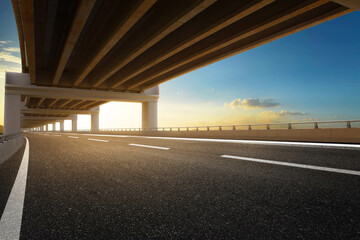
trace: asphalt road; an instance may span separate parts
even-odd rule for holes
[[[21,228],[21,239],[360,239],[360,148],[318,146],[251,144],[244,142],[217,142],[135,137],[113,137],[90,135],[58,134],[28,134],[30,152]],[[12,169],[19,165],[18,157],[13,160]],[[0,164],[0,173],[5,168]]]

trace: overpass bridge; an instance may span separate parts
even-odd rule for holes
[[[355,0],[243,0],[186,0],[176,1],[158,0],[104,1],[100,0],[58,1],[11,0],[17,25],[21,53],[22,73],[7,73],[5,91],[5,113],[4,134],[9,135],[20,133],[20,128],[39,128],[45,123],[52,123],[58,120],[63,127],[63,118],[73,119],[73,130],[76,130],[76,114],[86,113],[104,103],[111,101],[142,102],[142,128],[157,128],[157,102],[159,95],[158,85],[173,78],[231,56],[351,12],[359,9],[359,2]],[[91,111],[93,131],[99,129],[98,110]]]
[[[359,127],[360,120],[322,122],[288,123],[278,128],[277,124],[220,126],[196,126],[192,128],[158,128],[157,117],[158,85],[173,78],[233,55],[360,9],[360,1],[356,0],[164,0],[133,0],[129,1],[93,0],[54,0],[50,1],[12,0],[19,35],[23,73],[6,73],[4,136],[0,137],[0,239],[285,239],[359,239],[360,207]],[[99,105],[111,101],[142,102],[142,129],[99,130]],[[91,114],[91,129],[80,131],[76,128],[77,114]],[[50,131],[43,126],[60,122],[60,131]],[[63,132],[65,120],[72,120],[72,132]],[[327,124],[341,124],[342,128],[322,128]],[[308,124],[310,129],[296,129],[297,124]],[[28,130],[21,135],[21,128]]]

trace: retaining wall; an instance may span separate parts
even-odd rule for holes
[[[24,142],[24,137],[21,136],[9,141],[3,142],[5,143],[0,143],[0,164],[1,164],[11,157],[23,144]]]

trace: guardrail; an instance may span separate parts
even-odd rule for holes
[[[22,136],[22,133],[18,133],[20,134],[8,135],[6,136],[0,135],[0,143],[4,143],[5,142],[10,141],[19,137]]]
[[[170,127],[148,128],[118,128],[100,129],[96,131],[91,131],[91,129],[79,129],[78,132],[108,132],[115,131],[113,132],[124,131],[211,131],[215,130],[219,131],[227,129],[230,130],[243,130],[244,126],[248,130],[252,130],[256,127],[259,129],[269,130],[276,126],[285,125],[288,130],[292,129],[296,125],[312,125],[312,129],[318,129],[319,125],[326,124],[343,123],[345,128],[352,128],[352,123],[360,123],[360,120],[336,120],[332,121],[313,121],[301,122],[279,123],[273,123],[251,124],[229,125],[207,126],[180,127]]]

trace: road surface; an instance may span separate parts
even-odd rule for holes
[[[291,143],[192,139],[150,138],[142,137],[46,133],[27,133],[23,135],[28,139],[28,168],[25,163],[17,170],[24,161],[27,151],[25,146],[11,159],[0,166],[1,185],[0,212],[3,216],[0,223],[1,236],[6,236],[5,230],[12,236],[18,232],[20,239],[360,239],[360,145],[303,144]],[[17,187],[16,176],[24,190],[11,197],[10,189]],[[13,215],[21,221],[5,221],[7,215]],[[21,179],[25,179],[26,186],[21,184]],[[26,198],[21,202],[21,193]]]

